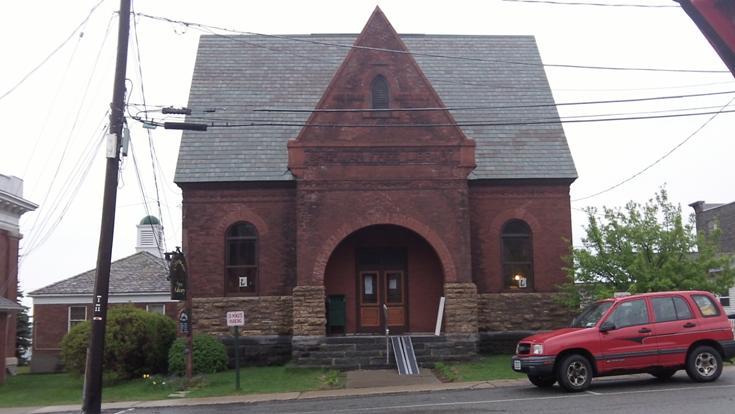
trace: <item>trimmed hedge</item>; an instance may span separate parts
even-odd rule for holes
[[[194,374],[210,373],[226,370],[228,361],[225,346],[214,337],[204,334],[196,334],[193,338],[193,357],[192,361],[193,365],[192,370]],[[185,368],[185,362],[184,358],[185,348],[185,338],[177,338],[169,349],[168,360],[169,373],[183,375]]]
[[[106,375],[116,379],[125,379],[138,377],[144,374],[166,373],[167,369],[167,360],[168,350],[175,337],[176,326],[173,320],[163,315],[148,312],[128,305],[111,307],[108,312],[105,339],[105,350],[103,358],[103,367]],[[66,370],[72,373],[82,374],[85,368],[86,354],[90,333],[90,322],[86,321],[74,327],[62,340],[61,352]]]

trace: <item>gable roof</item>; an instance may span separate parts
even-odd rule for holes
[[[309,112],[293,113],[251,112],[252,108],[314,108],[350,48],[329,45],[353,45],[357,35],[229,36],[201,35],[188,106],[195,112],[188,119],[193,122],[214,121],[218,124],[260,122],[305,124]],[[516,123],[559,119],[534,38],[529,36],[401,35],[403,41],[445,105],[450,108],[474,106],[493,107],[489,110],[449,110],[458,123]],[[244,181],[281,181],[294,179],[287,169],[287,141],[299,135],[300,126],[251,126],[232,128],[211,128],[206,132],[183,131],[175,179],[176,183]],[[476,142],[476,167],[469,179],[577,178],[577,175],[561,124],[552,123],[532,125],[461,126],[465,135]],[[465,57],[470,59],[447,59],[436,55]],[[214,113],[202,113],[206,109],[216,109]],[[519,109],[529,105],[548,105]]]
[[[124,294],[153,294],[170,293],[170,284],[166,279],[168,275],[167,266],[165,261],[147,252],[143,251],[118,260],[111,263],[109,289],[109,295]],[[49,295],[92,295],[94,290],[95,274],[95,268],[88,271],[29,293],[28,296],[33,297]]]

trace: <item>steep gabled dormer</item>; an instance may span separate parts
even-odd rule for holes
[[[455,121],[430,83],[405,45],[380,9],[376,8],[339,68],[335,73],[313,112],[296,138],[289,142],[289,169],[298,179],[413,178],[465,178],[474,167],[474,142],[466,137]]]

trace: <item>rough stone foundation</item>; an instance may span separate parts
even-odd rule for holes
[[[549,330],[567,326],[575,314],[557,302],[557,294],[553,293],[487,293],[477,295],[478,317],[479,332],[502,332],[523,330],[528,331]]]
[[[444,322],[444,331],[448,334],[470,334],[475,335],[478,331],[478,297],[476,285],[473,283],[445,283],[444,288],[445,299]]]
[[[326,331],[325,286],[298,286],[293,289],[293,336],[324,336]]]
[[[192,306],[193,333],[206,333],[218,336],[230,336],[233,330],[226,325],[226,312],[231,311],[244,311],[245,317],[245,325],[240,328],[240,336],[268,336],[291,335],[292,331],[292,320],[293,304],[291,296],[266,296],[262,297],[193,298]]]
[[[293,337],[292,341],[293,351],[293,362],[297,365],[307,367],[322,367],[338,369],[377,369],[396,368],[392,348],[386,365],[386,340],[384,336],[361,336],[315,337]],[[443,361],[461,361],[473,359],[477,354],[477,335],[447,335],[439,336],[427,335],[415,336],[411,335],[417,361],[421,367],[433,367],[436,362]]]
[[[242,337],[238,338],[240,366],[259,366],[284,364],[290,361],[292,356],[291,336],[282,336],[271,335],[267,336],[252,336]],[[226,348],[228,356],[228,366],[233,369],[235,365],[235,345],[233,336],[220,337]]]

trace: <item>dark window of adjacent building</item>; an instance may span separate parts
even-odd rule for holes
[[[663,298],[653,298],[652,301],[655,319],[656,322],[665,322],[670,321],[691,319],[692,315],[688,305],[687,305],[685,300],[679,297],[665,297]]]
[[[227,230],[225,243],[226,253],[225,261],[226,269],[225,289],[227,294],[251,294],[256,293],[258,281],[257,250],[258,238],[256,228],[252,224],[245,222],[240,222],[233,225]]]
[[[503,226],[501,239],[503,275],[505,287],[512,289],[532,289],[533,285],[533,276],[532,241],[530,227],[524,221],[518,220],[511,220]]]
[[[386,80],[382,75],[378,75],[373,79],[371,87],[372,97],[372,109],[385,109],[389,108],[389,93],[388,84]]]
[[[718,306],[708,296],[702,295],[692,295],[692,299],[693,298],[703,317],[711,317],[720,315],[720,311]]]
[[[69,306],[68,311],[68,331],[76,325],[85,321],[87,314],[87,306]]]
[[[165,315],[165,304],[146,304],[146,311],[151,313],[155,313]]]
[[[725,307],[729,307],[731,303],[730,299],[730,294],[729,289],[723,289],[718,296],[719,301],[721,305]]]

